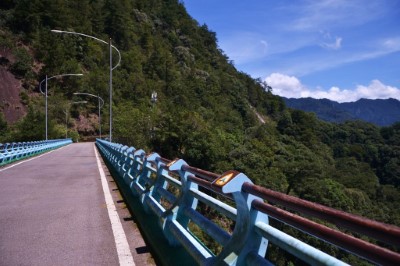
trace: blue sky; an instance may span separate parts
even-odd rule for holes
[[[210,30],[216,32],[219,46],[234,63],[237,69],[247,73],[256,78],[261,78],[271,85],[274,93],[282,96],[298,98],[302,97],[325,98],[341,102],[355,101],[361,98],[378,99],[393,98],[400,99],[400,0],[283,0],[279,1],[267,0],[182,0],[185,6],[191,16],[201,24],[207,24]]]

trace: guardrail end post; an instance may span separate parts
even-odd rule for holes
[[[259,197],[251,195],[242,191],[243,184],[247,182],[252,183],[250,179],[245,174],[232,170],[224,173],[212,183],[213,187],[220,190],[225,194],[232,194],[235,200],[237,209],[237,217],[235,229],[229,242],[216,259],[218,261],[223,260],[230,265],[246,265],[246,258],[250,252],[254,252],[263,256],[264,256],[267,248],[268,242],[267,240],[255,232],[255,222],[261,220],[264,222],[268,223],[268,216],[256,210],[252,210],[251,206],[251,202]]]

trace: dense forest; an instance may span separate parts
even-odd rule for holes
[[[85,33],[112,42],[121,52],[121,64],[113,72],[113,141],[160,153],[165,158],[183,158],[191,165],[218,173],[233,169],[244,172],[255,183],[275,190],[391,224],[400,225],[400,122],[388,127],[378,127],[368,123],[357,121],[334,124],[319,120],[314,114],[287,108],[281,98],[274,95],[274,90],[265,83],[237,70],[234,64],[218,46],[217,35],[205,25],[201,25],[188,14],[182,1],[174,0],[1,0],[0,8],[0,67],[12,73],[21,83],[20,101],[27,107],[26,115],[15,123],[10,123],[0,114],[0,142],[36,140],[44,139],[44,98],[39,89],[39,84],[44,78],[64,73],[84,73],[82,77],[67,77],[49,81],[49,138],[64,138],[66,133],[75,139],[98,134],[97,100],[75,97],[74,92],[84,92],[102,96],[106,103],[102,110],[102,131],[108,132],[108,109],[109,55],[107,45],[81,36],[52,33],[51,29],[55,29]],[[283,265],[291,259],[274,254],[276,262]],[[85,99],[88,104],[76,105],[70,103]],[[152,92],[158,93],[157,101],[151,101]],[[114,53],[114,66],[119,57]],[[5,57],[6,51],[13,55]]]

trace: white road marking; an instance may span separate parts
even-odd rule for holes
[[[45,155],[47,155],[57,150],[59,150],[66,147],[67,146],[62,146],[64,147],[58,148],[56,149],[45,153],[38,156],[34,156],[34,157],[20,162],[12,165],[11,166],[0,169],[0,172],[4,171],[11,168],[26,162],[39,158]]]
[[[127,265],[131,265],[135,266],[133,259],[126,236],[121,223],[115,206],[109,189],[108,183],[103,170],[101,164],[97,150],[95,146],[94,146],[98,167],[101,178],[102,186],[105,198],[107,208],[112,228],[118,255],[120,265],[124,266]]]

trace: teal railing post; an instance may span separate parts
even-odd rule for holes
[[[268,241],[264,238],[260,236],[255,232],[254,223],[258,220],[263,220],[264,222],[268,222],[268,216],[252,209],[251,206],[251,202],[258,197],[241,192],[243,184],[247,182],[252,183],[250,179],[245,175],[236,171],[231,170],[223,174],[212,183],[212,187],[226,195],[232,195],[233,198],[236,205],[237,212],[235,228],[230,238],[219,255],[212,260],[212,264],[223,264],[223,262],[229,265],[246,265],[246,259],[250,253],[255,253],[264,256],[266,252]]]
[[[128,174],[131,167],[132,167],[133,163],[133,153],[135,150],[135,148],[133,147],[129,147],[126,151],[125,157],[126,155],[126,157],[122,166],[121,165],[122,171],[122,175],[121,175],[126,184],[129,185],[131,180]]]
[[[148,193],[147,197],[152,197],[155,201],[160,202],[161,200],[161,196],[159,192],[158,193],[159,188],[167,189],[167,187],[168,183],[162,178],[162,175],[167,174],[167,171],[168,172],[164,166],[164,164],[162,163],[160,155],[158,153],[154,153],[149,156],[148,156],[147,160],[151,162],[156,165],[157,172],[156,173],[156,178],[153,184],[153,188]]]
[[[149,196],[152,192],[154,189],[154,185],[157,181],[156,168],[153,168],[154,165],[157,158],[161,158],[160,157],[157,153],[153,153],[146,156],[145,155],[143,163],[142,167],[142,170],[139,176],[135,185],[140,195],[140,200],[146,213],[152,213],[148,204],[146,204],[146,200],[148,200]]]
[[[134,194],[135,195],[139,194],[132,190],[133,189],[132,184],[132,182],[136,182],[137,177],[140,175],[140,172],[142,168],[143,163],[143,159],[145,155],[145,151],[141,149],[134,151],[131,156],[132,161],[132,165],[128,172],[129,179],[128,180],[129,183],[128,184]]]
[[[139,181],[141,174],[142,169],[143,171],[144,163],[145,151],[141,149],[137,150],[133,153],[133,166],[130,170],[128,174],[130,179],[132,180],[129,185],[132,192],[134,196],[140,196],[141,192],[141,187],[139,183]]]
[[[176,237],[171,231],[171,225],[173,224],[187,230],[189,221],[190,220],[185,213],[186,209],[197,209],[198,200],[192,196],[189,192],[191,189],[198,190],[198,185],[188,180],[190,173],[182,169],[184,165],[188,165],[184,160],[180,159],[171,162],[166,166],[169,171],[178,173],[180,177],[181,181],[180,193],[176,200],[173,204],[164,214],[165,220],[163,225],[163,229],[166,237],[171,245],[180,245],[180,242],[176,238]]]

